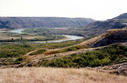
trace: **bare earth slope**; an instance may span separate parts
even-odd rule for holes
[[[80,43],[85,46],[90,46],[95,47],[104,46],[115,43],[126,42],[127,40],[127,28],[122,28],[124,29],[111,29],[102,34],[98,36],[83,42],[84,43]]]

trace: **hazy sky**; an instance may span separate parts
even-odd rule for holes
[[[98,20],[102,20],[109,19],[118,15],[122,13],[127,13],[127,0],[0,0],[0,16],[48,16],[53,17],[51,16],[60,17],[81,17],[92,18]]]

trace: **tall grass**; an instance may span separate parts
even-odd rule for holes
[[[0,69],[0,83],[126,83],[127,81],[127,77],[121,76],[112,75],[107,73],[101,72],[95,70],[85,69],[75,69],[71,68],[67,69],[61,68],[7,68],[9,69],[5,68],[7,69]]]

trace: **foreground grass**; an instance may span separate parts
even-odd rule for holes
[[[127,81],[127,77],[121,76],[112,75],[107,73],[100,72],[95,70],[85,69],[75,69],[71,68],[67,69],[63,68],[10,68],[6,69],[0,69],[0,83],[126,83]]]

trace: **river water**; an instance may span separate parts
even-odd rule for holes
[[[24,32],[24,29],[23,29],[16,29],[12,30],[9,32],[21,34],[23,30]]]
[[[66,37],[66,38],[58,40],[45,41],[34,41],[29,43],[52,43],[61,42],[73,40],[83,39],[85,37],[73,35],[62,35]],[[15,30],[11,30],[10,32],[15,33],[22,34],[22,31],[25,29],[13,29]]]

